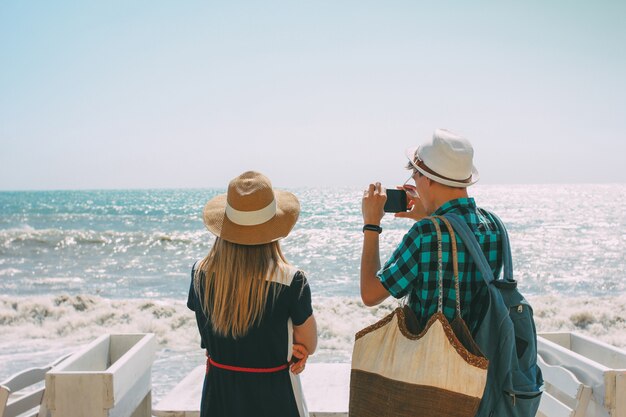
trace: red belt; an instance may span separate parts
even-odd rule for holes
[[[238,372],[255,373],[272,373],[281,371],[289,367],[289,363],[284,364],[276,367],[270,368],[257,368],[241,367],[229,365],[221,364],[214,361],[211,357],[207,355],[206,370],[207,375],[211,365],[216,367],[222,369]]]

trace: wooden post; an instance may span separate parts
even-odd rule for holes
[[[76,417],[81,416],[102,417],[150,417],[150,406],[146,407],[151,397],[151,369],[156,349],[156,342],[153,334],[121,334],[102,336],[69,358],[58,366],[51,369],[46,376],[47,405],[53,417]]]

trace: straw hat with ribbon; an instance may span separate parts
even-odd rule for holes
[[[233,243],[245,245],[254,245],[263,244],[278,240],[287,236],[297,221],[300,209],[299,201],[295,195],[286,191],[277,190],[273,189],[270,180],[262,174],[252,171],[248,171],[233,179],[229,184],[227,193],[215,197],[206,203],[203,213],[203,220],[208,230],[220,238]]]
[[[479,178],[479,174],[473,163],[473,148],[470,142],[463,137],[444,129],[436,129],[431,140],[415,148],[407,149],[406,154],[414,168],[423,175],[439,183],[454,187],[466,187],[477,182]]]

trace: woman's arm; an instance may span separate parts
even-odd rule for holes
[[[298,326],[293,325],[293,342],[296,344],[300,344],[304,346],[308,352],[308,354],[313,354],[316,349],[317,343],[317,327],[314,315],[312,313],[305,321],[304,323]]]

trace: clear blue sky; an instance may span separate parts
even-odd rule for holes
[[[280,1],[34,1],[4,0],[0,2],[0,190],[225,186],[229,179],[250,168],[266,173],[277,186],[363,186],[377,179],[390,186],[405,179],[404,149],[429,137],[438,126],[465,134],[475,146],[475,161],[484,183],[626,183],[626,1],[366,1],[362,0]]]

